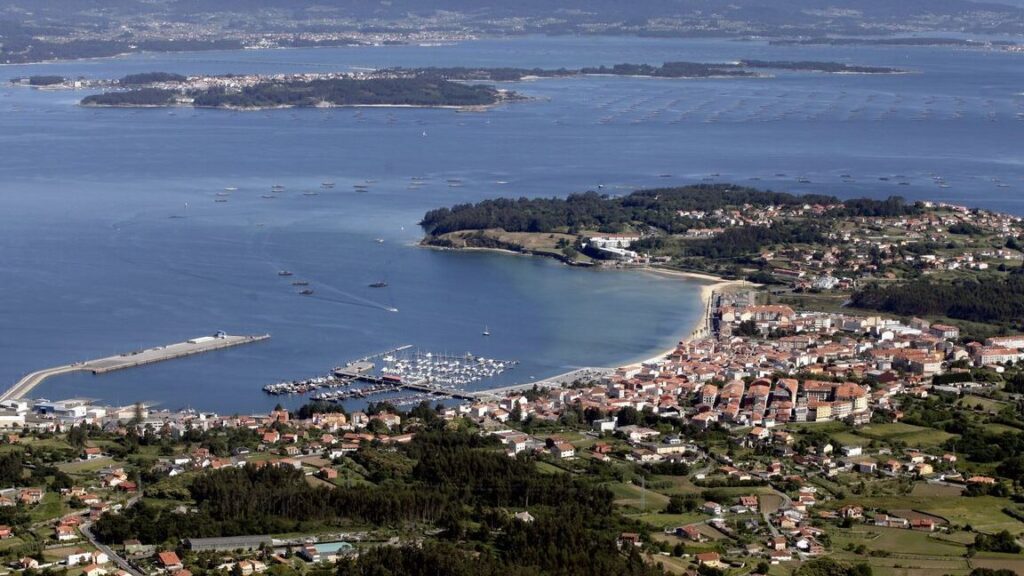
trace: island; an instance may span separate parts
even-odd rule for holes
[[[816,71],[830,73],[888,74],[904,72],[896,68],[852,65],[825,61],[776,61],[743,60],[736,62],[708,63],[681,61],[668,61],[660,65],[627,63],[570,69],[563,68],[555,69],[500,67],[455,67],[395,68],[381,71],[394,74],[441,78],[451,80],[502,81],[518,81],[539,78],[552,78],[595,75],[685,79],[707,78],[754,77],[760,75],[760,70]]]
[[[13,84],[54,89],[106,89],[110,91],[82,98],[81,105],[99,107],[132,107],[187,106],[244,110],[291,107],[370,106],[400,106],[478,108],[524,99],[521,95],[478,82],[510,82],[541,78],[558,78],[601,75],[675,79],[762,77],[761,70],[809,71],[840,74],[889,74],[903,72],[896,68],[852,65],[834,62],[749,60],[729,63],[666,62],[660,65],[628,64],[570,69],[458,67],[393,68],[351,73],[313,73],[278,75],[239,75],[191,76],[162,72],[138,73],[115,80],[72,80],[57,76],[14,78]]]
[[[472,85],[422,77],[388,78],[354,78],[346,77],[308,80],[267,80],[240,87],[217,86],[201,89],[140,88],[87,96],[81,102],[82,106],[129,107],[172,106],[176,105],[239,110],[304,107],[378,106],[480,108],[518,99],[515,94],[483,85]]]
[[[784,46],[812,46],[816,45],[837,46],[885,46],[908,47],[939,47],[999,49],[1006,50],[1014,50],[1020,46],[1017,42],[1001,40],[977,40],[960,38],[940,37],[878,37],[874,38],[854,37],[818,37],[775,39],[769,41],[769,45]]]
[[[746,68],[758,68],[779,70],[819,72],[841,74],[895,74],[905,72],[897,68],[885,67],[856,65],[834,62],[806,61],[775,61],[743,60],[737,65]]]

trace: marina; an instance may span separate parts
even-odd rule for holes
[[[466,390],[469,386],[494,377],[514,368],[518,362],[480,357],[470,354],[454,355],[415,351],[410,344],[355,360],[332,370],[330,374],[300,380],[280,382],[263,386],[264,393],[272,395],[306,394],[322,390],[311,397],[318,401],[343,402],[347,400],[362,399],[375,395],[406,390],[419,394],[404,399],[411,402],[431,396],[441,396],[458,399],[475,399],[479,393]]]

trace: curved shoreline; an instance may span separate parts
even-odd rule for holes
[[[642,355],[635,360],[609,366],[601,362],[596,363],[595,368],[611,370],[660,361],[676,351],[680,343],[706,337],[711,332],[712,298],[716,292],[739,287],[757,287],[761,285],[745,280],[729,280],[713,274],[649,267],[615,268],[614,271],[625,272],[642,272],[667,277],[700,282],[699,298],[702,306],[702,312],[695,320],[690,330],[683,333],[671,348],[658,350],[653,356]],[[466,247],[462,248],[435,246],[421,241],[416,246],[442,251],[465,252],[486,252],[511,256],[552,258],[567,263],[550,255],[499,248],[479,247]],[[575,369],[569,372],[556,374],[543,381],[559,381],[579,370]]]

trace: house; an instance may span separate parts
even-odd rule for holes
[[[942,324],[932,324],[929,329],[932,335],[947,340],[953,340],[959,338],[960,333],[958,328],[954,326]]]
[[[0,525],[0,540],[12,538],[13,536],[13,531],[10,526]]]
[[[792,560],[792,553],[786,549],[781,550],[773,550],[769,551],[769,560],[771,564],[777,564],[781,562],[786,562]]]
[[[699,566],[706,566],[712,568],[718,568],[723,566],[719,553],[715,552],[708,552],[704,553],[696,554],[696,559]]]
[[[107,571],[101,567],[95,564],[89,564],[82,569],[82,576],[101,576],[106,575]]]
[[[94,460],[102,457],[103,456],[101,448],[97,447],[86,447],[83,451],[83,458],[87,460]]]
[[[757,495],[751,495],[747,496],[739,496],[739,504],[746,508],[754,511],[758,510],[759,506],[759,501]]]
[[[43,497],[43,490],[40,488],[24,488],[19,495],[19,500],[24,504],[36,504],[40,503]]]
[[[573,445],[566,442],[557,442],[550,448],[552,455],[562,459],[573,458],[575,455],[575,449]]]
[[[859,472],[867,474],[872,474],[876,472],[877,466],[876,462],[870,461],[866,461],[864,462],[860,462],[856,465]]]
[[[250,576],[253,574],[257,574],[265,572],[267,568],[265,563],[257,560],[250,561],[248,560],[241,560],[237,565],[242,576]]]
[[[707,541],[709,539],[694,525],[688,525],[676,529],[677,536],[689,538],[688,539],[698,543]]]
[[[148,547],[143,545],[139,540],[135,539],[130,539],[123,542],[124,553],[129,555],[141,553],[148,549]]]
[[[839,515],[844,518],[855,519],[859,519],[863,518],[863,507],[858,506],[847,505],[839,509]]]
[[[326,480],[332,480],[338,478],[338,472],[336,469],[328,467],[323,467],[318,471],[318,475],[321,479]]]
[[[55,528],[55,536],[58,542],[64,542],[78,539],[78,534],[73,526],[64,525],[60,525]]]
[[[723,510],[722,506],[717,503],[708,501],[703,504],[702,509],[703,512],[714,516],[719,516],[722,514]]]
[[[320,553],[314,546],[310,545],[305,545],[298,553],[298,555],[308,562],[314,563],[318,563],[321,559]]]
[[[68,554],[64,560],[65,565],[69,567],[85,564],[92,563],[92,553],[81,549],[79,549],[69,554]]]
[[[636,547],[641,545],[640,535],[636,533],[621,533],[618,539],[618,545],[620,548],[630,546]]]
[[[157,563],[162,569],[170,572],[181,570],[183,567],[182,562],[174,551],[165,551],[157,553]]]
[[[930,532],[934,531],[936,527],[936,523],[933,519],[921,518],[919,519],[915,519],[911,521],[911,527],[913,530],[917,530]]]
[[[23,557],[18,562],[22,569],[39,569],[39,563],[36,559],[29,557]]]
[[[880,514],[875,517],[874,524],[878,526],[894,528],[908,528],[910,524],[908,520],[904,518],[889,516],[885,514]]]

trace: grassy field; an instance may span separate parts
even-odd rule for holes
[[[863,544],[870,550],[877,550],[897,554],[928,556],[943,556],[962,557],[966,552],[966,547],[953,542],[936,539],[929,532],[871,526],[859,526],[849,529],[837,529],[831,533],[834,550],[843,550],[849,544],[858,545]]]
[[[689,478],[682,476],[665,476],[659,475],[653,477],[652,485],[655,480],[660,487],[662,484],[671,485],[669,488],[659,488],[658,491],[667,495],[679,495],[683,496],[694,495],[698,495],[705,491],[712,489],[695,485]],[[721,487],[713,488],[716,492],[720,492],[732,496],[738,497],[743,495],[762,494],[773,494],[772,488],[765,486],[759,487]],[[732,504],[732,502],[721,502],[721,504]]]
[[[1024,557],[1018,555],[987,553],[981,553],[969,561],[972,568],[1007,569],[1011,570],[1019,574],[1024,574]]]
[[[772,493],[770,494],[763,494],[759,496],[759,508],[762,513],[774,513],[783,505],[783,498],[777,494]]]
[[[934,498],[956,497],[960,496],[963,491],[960,487],[938,484],[931,484],[924,482],[915,483],[910,495],[915,497]]]
[[[1001,509],[1009,504],[1008,499],[989,496],[973,497],[937,498],[933,496],[907,496],[882,496],[858,498],[858,503],[868,508],[891,510],[906,509],[916,510],[941,517],[955,525],[969,525],[974,529],[982,532],[991,533],[1005,529],[1015,533],[1024,532],[1024,524],[1003,513]]]
[[[489,229],[478,232],[454,232],[441,236],[451,241],[457,247],[465,247],[466,239],[473,235],[478,233],[507,245],[514,245],[519,247],[523,250],[545,254],[561,255],[561,250],[558,246],[560,241],[569,245],[574,245],[578,238],[574,235],[555,233],[508,232],[500,229]],[[591,258],[581,253],[577,255],[576,260],[582,262],[592,262]]]
[[[69,512],[68,509],[58,493],[54,492],[47,492],[40,503],[31,509],[29,516],[33,522],[41,522],[59,517]]]
[[[971,569],[966,558],[933,558],[927,559],[916,557],[909,559],[905,557],[876,557],[862,556],[846,552],[837,552],[829,555],[834,559],[849,563],[866,563],[871,566],[873,576],[935,576],[939,575],[964,576],[968,574]]]
[[[1020,429],[1003,424],[990,422],[982,425],[986,431],[994,434],[1017,433],[1023,432]]]
[[[672,529],[704,520],[707,517],[697,513],[675,514],[668,514],[656,512],[652,513],[632,515],[631,518],[641,521],[649,525],[658,530]]]
[[[5,552],[12,549],[22,545],[26,542],[19,537],[15,536],[4,540],[0,540],[0,552]]]
[[[984,410],[991,413],[997,413],[1008,405],[1004,402],[974,395],[967,395],[957,401],[957,406],[966,407],[973,410],[979,405]]]
[[[659,555],[651,555],[649,554],[644,556],[646,560],[657,564],[663,568],[668,574],[685,574],[692,571],[689,560],[688,559]]]
[[[857,435],[865,438],[886,441],[900,440],[913,447],[936,447],[941,445],[954,435],[938,430],[896,422],[894,423],[865,425],[857,430]]]
[[[557,474],[566,473],[566,470],[563,469],[548,462],[542,461],[537,461],[536,465],[538,472],[548,474]]]
[[[643,490],[638,486],[621,482],[615,482],[604,485],[614,494],[614,503],[620,506],[631,508],[638,512],[658,512],[664,509],[670,500],[667,496],[651,490]]]
[[[80,474],[91,473],[106,467],[117,465],[110,457],[102,457],[92,460],[77,460],[72,462],[62,463],[57,465],[58,469],[69,474]]]

